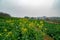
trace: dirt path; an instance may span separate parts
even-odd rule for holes
[[[44,38],[44,40],[55,40],[53,38],[47,35],[45,35]]]

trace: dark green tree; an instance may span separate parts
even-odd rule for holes
[[[0,12],[0,18],[5,18],[12,17],[10,15],[6,13]]]

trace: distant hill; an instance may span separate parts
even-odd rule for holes
[[[0,18],[4,18],[11,17],[10,15],[6,13],[0,12]]]

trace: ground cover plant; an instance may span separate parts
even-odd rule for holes
[[[60,40],[60,24],[57,24],[49,23],[44,20],[31,19],[27,18],[0,18],[0,40]]]

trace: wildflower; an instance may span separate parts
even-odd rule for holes
[[[7,29],[4,29],[5,32],[7,32]]]
[[[44,21],[40,21],[41,25],[43,22]]]
[[[43,24],[39,25],[40,28],[44,27],[43,26]]]
[[[47,28],[44,29],[47,30]]]
[[[24,18],[24,21],[28,21],[28,19]]]
[[[37,23],[37,21],[34,22]]]
[[[40,33],[44,36],[46,34],[43,32]]]
[[[12,35],[12,32],[8,32],[8,35]]]
[[[38,27],[40,24],[37,23]]]
[[[22,32],[27,32],[27,28],[22,28]]]
[[[9,23],[12,25],[14,25],[14,23]]]
[[[1,37],[3,35],[1,34],[0,34]]]
[[[45,24],[40,24],[43,26]]]
[[[19,24],[22,25],[21,21]]]
[[[7,37],[12,35],[12,32],[7,32],[9,33],[5,36]]]
[[[10,23],[12,21],[10,20],[6,20],[7,23]]]
[[[7,38],[9,35],[6,35]]]
[[[33,23],[30,23],[29,26],[32,27],[36,24]]]
[[[7,23],[11,23],[15,21],[13,20],[6,20]]]

